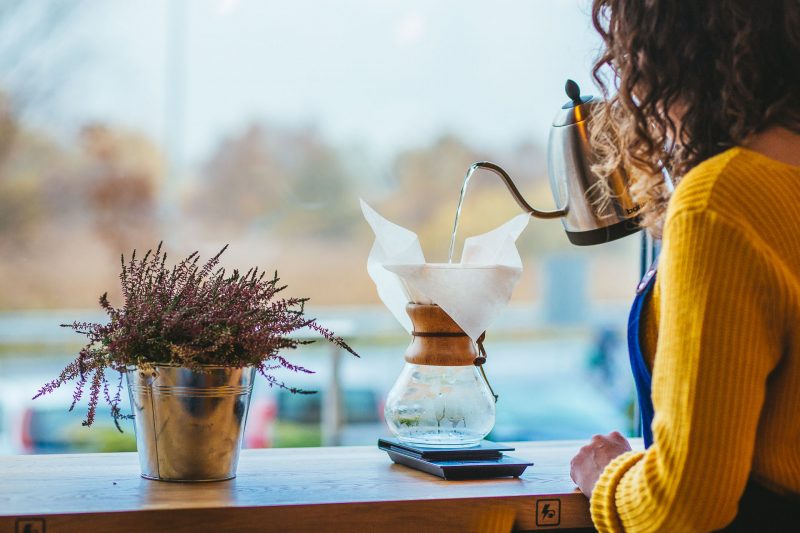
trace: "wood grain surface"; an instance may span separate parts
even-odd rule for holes
[[[521,478],[457,482],[445,480],[392,463],[386,454],[374,447],[243,450],[236,480],[194,484],[153,481],[140,478],[136,453],[0,457],[0,532],[123,531],[268,531],[447,532],[480,532],[591,527],[587,501],[568,477],[569,461],[583,442],[545,442],[537,443],[516,443],[517,450],[510,455],[535,462]]]

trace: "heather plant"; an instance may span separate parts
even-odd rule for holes
[[[279,368],[306,373],[314,372],[289,362],[281,353],[315,341],[292,338],[292,334],[303,328],[309,328],[328,341],[358,356],[342,339],[304,314],[306,298],[278,297],[287,286],[280,285],[277,273],[269,277],[255,267],[242,274],[236,269],[229,275],[218,263],[227,246],[201,266],[197,251],[171,268],[166,266],[167,256],[160,243],[155,252],[151,250],[138,260],[134,251],[128,263],[122,255],[121,283],[123,304],[119,309],[111,305],[106,292],[98,301],[110,320],[106,323],[76,322],[62,325],[86,336],[89,342],[56,379],[43,386],[34,398],[47,394],[69,381],[76,380],[71,411],[81,399],[88,385],[88,413],[83,425],[91,426],[102,394],[116,422],[125,417],[119,409],[125,371],[132,366],[150,372],[155,365],[178,365],[202,372],[204,365],[232,367],[255,367],[270,385],[287,389],[294,393],[310,392],[288,386],[270,373]],[[108,372],[119,374],[112,386]]]

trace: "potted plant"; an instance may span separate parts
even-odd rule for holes
[[[298,393],[308,392],[287,386],[271,373],[279,368],[308,373],[312,371],[289,362],[283,354],[299,345],[314,342],[291,337],[305,327],[356,356],[355,352],[341,339],[304,314],[305,298],[282,298],[278,275],[268,276],[256,269],[228,274],[217,264],[226,247],[201,266],[197,251],[171,268],[166,264],[167,256],[160,243],[155,252],[149,251],[139,260],[134,252],[128,262],[122,257],[121,285],[123,300],[122,307],[113,307],[105,293],[99,303],[109,317],[108,323],[76,323],[62,325],[86,336],[88,343],[58,377],[41,388],[35,398],[47,394],[69,381],[76,380],[71,411],[88,389],[88,413],[83,425],[92,426],[100,398],[107,402],[119,429],[119,419],[133,417],[143,478],[178,481],[208,481],[234,478],[255,374],[260,374],[269,384]],[[123,415],[120,405],[124,378],[128,386],[132,415]]]

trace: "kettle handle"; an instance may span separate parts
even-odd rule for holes
[[[564,217],[567,213],[567,208],[559,209],[551,211],[541,211],[528,204],[521,194],[511,178],[506,171],[496,164],[488,161],[475,162],[471,167],[471,172],[478,168],[488,170],[496,174],[500,177],[519,206],[527,213],[534,217],[542,219],[551,219]]]

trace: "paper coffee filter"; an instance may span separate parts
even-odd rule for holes
[[[460,263],[426,263],[417,234],[385,219],[362,200],[361,205],[363,214],[375,233],[376,239],[368,259],[368,272],[375,283],[381,300],[409,333],[413,327],[405,309],[408,302],[439,305],[464,331],[474,341],[488,328],[494,318],[505,308],[522,273],[522,264],[515,242],[528,223],[529,214],[519,215],[492,231],[466,239]]]

